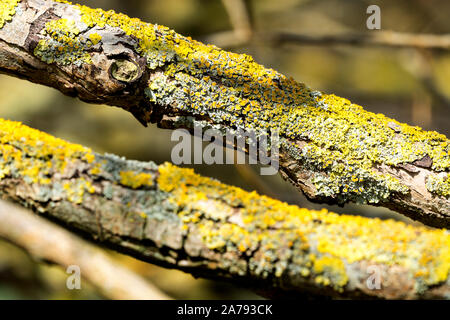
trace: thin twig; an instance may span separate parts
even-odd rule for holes
[[[389,47],[415,48],[441,49],[446,50],[450,50],[450,35],[446,34],[441,35],[429,34],[418,34],[402,33],[390,31],[378,31],[374,32],[349,34],[327,35],[318,35],[283,33],[270,34],[266,38],[278,43],[288,43],[302,45],[365,45]]]
[[[101,250],[60,227],[39,217],[25,209],[0,199],[0,237],[23,248],[35,258],[51,262],[61,266],[66,270],[70,266],[75,265],[80,268],[81,275],[97,288],[106,297],[113,299],[134,299],[167,300],[169,297],[147,281],[110,258]]]
[[[205,37],[204,41],[206,42],[213,43],[220,47],[236,47],[249,42],[252,36],[253,31],[249,7],[245,0],[222,0],[222,2],[228,15],[229,19],[233,29],[232,31],[219,32]]]

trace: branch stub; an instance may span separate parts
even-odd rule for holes
[[[111,76],[115,79],[124,82],[129,83],[133,82],[138,78],[140,74],[138,65],[135,63],[131,61],[124,59],[118,59],[113,62],[111,66]]]

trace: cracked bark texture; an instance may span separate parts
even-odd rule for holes
[[[307,294],[336,297],[415,299],[420,298],[450,299],[450,236],[447,230],[431,230],[425,227],[414,227],[400,222],[334,214],[325,210],[315,211],[304,209],[220,183],[216,180],[197,175],[190,169],[184,169],[168,164],[159,165],[129,160],[112,155],[102,155],[80,145],[72,144],[16,122],[0,119],[0,193],[3,199],[14,201],[96,242],[132,256],[164,267],[180,269],[195,276],[225,280],[251,288],[269,297],[298,297]]]
[[[193,128],[196,123],[220,130],[235,130],[237,136],[244,131],[253,131],[260,135],[268,135],[276,130],[280,133],[279,148],[280,173],[313,201],[343,204],[349,201],[387,207],[434,227],[450,228],[449,140],[444,135],[399,123],[392,119],[365,111],[359,106],[339,97],[312,90],[305,85],[256,63],[249,56],[230,53],[180,35],[165,27],[141,22],[123,15],[59,1],[25,0],[8,0],[2,6],[0,30],[0,72],[56,88],[65,94],[77,97],[84,101],[118,106],[130,112],[144,125],[153,122],[164,128]],[[248,145],[255,142],[246,137]]]

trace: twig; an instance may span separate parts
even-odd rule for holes
[[[264,180],[262,180],[260,176],[254,172],[250,166],[246,164],[234,164],[234,166],[241,177],[251,185],[260,193],[266,195],[270,197],[276,198],[276,193],[273,191],[271,189]]]
[[[431,59],[430,52],[426,52],[425,50],[418,50],[410,53],[410,55],[399,60],[400,65],[408,72],[420,82],[429,93],[432,97],[434,101],[443,106],[450,107],[450,99],[445,96],[439,89],[433,76],[431,69]]]
[[[450,50],[450,35],[445,34],[441,35],[429,34],[416,34],[402,33],[390,31],[378,31],[376,32],[359,33],[351,34],[323,35],[294,34],[292,33],[280,33],[270,35],[266,38],[277,43],[289,43],[301,45],[364,45],[390,47],[413,48],[439,49],[446,50]]]
[[[51,262],[61,266],[66,270],[70,266],[77,265],[80,269],[81,275],[92,284],[106,297],[113,299],[136,299],[165,300],[170,298],[144,279],[123,267],[118,262],[114,261],[99,249],[58,226],[39,217],[22,208],[0,200],[0,237],[23,248],[35,258]]]
[[[203,39],[206,43],[213,43],[218,46],[227,48],[232,47],[236,47],[246,43],[251,39],[253,31],[252,30],[252,26],[250,14],[248,9],[249,7],[245,0],[221,0],[225,8],[231,23],[233,30],[216,33],[208,36]]]

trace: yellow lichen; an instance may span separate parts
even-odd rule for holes
[[[6,24],[4,23],[11,21],[16,11],[16,7],[20,0],[2,0],[0,3],[0,30]]]
[[[446,174],[445,176],[441,175],[431,174],[428,177],[426,182],[426,186],[428,190],[437,194],[443,196],[447,197],[450,196],[450,177]]]
[[[121,171],[120,174],[120,183],[123,185],[130,187],[134,189],[138,188],[142,186],[152,186],[153,184],[153,177],[151,174],[147,173],[138,173],[131,171]]]
[[[418,160],[428,155],[432,161],[431,168],[437,172],[448,172],[450,167],[449,141],[444,135],[399,123],[382,115],[371,113],[345,99],[311,90],[304,85],[256,63],[250,56],[227,52],[180,35],[166,27],[144,23],[115,12],[79,6],[82,23],[92,28],[117,27],[137,41],[136,51],[147,59],[147,69],[154,70],[160,66],[162,71],[151,78],[146,94],[150,101],[194,116],[207,115],[212,122],[241,129],[270,130],[277,129],[282,137],[282,147],[302,164],[325,175],[315,175],[313,181],[319,194],[344,199],[359,199],[365,202],[379,202],[390,196],[391,192],[408,193],[408,189],[392,176],[380,174],[372,168],[380,164],[393,166]],[[450,267],[450,237],[446,231],[407,226],[403,223],[335,214],[328,212],[303,209],[219,183],[218,181],[198,176],[191,171],[164,164],[159,168],[158,186],[179,209],[179,216],[186,224],[195,225],[208,248],[219,250],[233,248],[238,251],[258,244],[263,260],[268,263],[256,266],[255,272],[263,273],[274,263],[280,263],[279,257],[274,251],[283,245],[287,252],[306,253],[287,257],[294,264],[299,266],[298,273],[326,285],[331,285],[338,289],[345,284],[345,270],[342,266],[364,260],[403,267],[419,276],[422,284],[432,286],[447,279]],[[64,169],[71,158],[82,159],[87,151],[66,154],[74,145],[64,146],[62,151],[46,143],[36,148],[36,138],[21,140],[23,132],[29,130],[2,120],[0,137],[7,163],[19,164],[13,168],[3,165],[2,175],[15,174],[14,170],[35,182],[46,178],[42,166],[33,170],[25,158],[36,153],[44,159],[50,157],[55,166]],[[60,19],[46,24],[44,35],[34,53],[49,63],[90,63],[90,56],[78,32],[77,21]],[[428,178],[427,187],[429,191],[448,196],[445,183],[449,181],[440,176]],[[123,184],[131,187],[144,185],[151,178],[125,175]],[[240,217],[232,223],[216,213],[218,209],[239,211]],[[78,202],[86,187],[79,188],[68,185],[74,193],[73,199]],[[308,141],[302,149],[291,141]],[[275,274],[281,275],[284,267],[280,264]]]
[[[94,46],[95,45],[99,43],[101,41],[102,37],[103,36],[101,36],[97,33],[93,33],[89,35],[89,38],[92,42]]]
[[[91,150],[80,145],[70,143],[34,129],[32,129],[18,122],[0,119],[0,166],[3,176],[8,175],[17,178],[22,178],[27,182],[31,184],[49,185],[51,182],[50,176],[55,173],[64,174],[69,164],[73,165],[75,161],[85,161],[91,164],[95,159],[95,155]],[[70,199],[77,203],[81,202],[85,190],[93,194],[95,190],[90,182],[82,179],[72,182],[67,182],[63,187]]]
[[[91,58],[89,53],[85,50],[85,46],[87,46],[86,39],[79,37],[80,31],[76,25],[75,21],[63,18],[64,19],[52,20],[45,24],[45,35],[49,37],[51,41],[45,38],[40,40],[33,53],[43,61],[49,63],[56,63],[64,65],[72,63],[78,64],[82,62],[85,63],[92,63]],[[99,35],[91,34],[92,38],[90,37],[91,42],[97,41]]]

